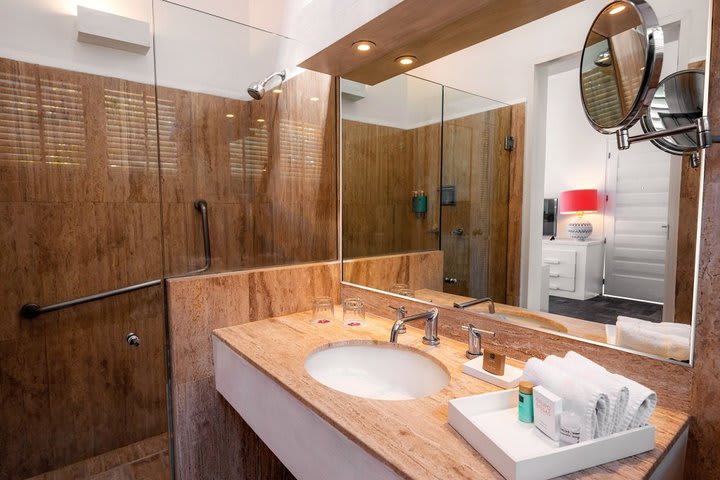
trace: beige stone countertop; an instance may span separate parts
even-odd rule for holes
[[[422,344],[422,330],[410,326],[407,333],[399,336],[398,343],[419,349],[441,362],[450,372],[450,384],[438,393],[416,400],[398,401],[373,400],[348,395],[320,384],[305,371],[304,362],[308,354],[329,343],[354,339],[365,339],[387,342],[392,320],[368,314],[364,326],[347,328],[341,323],[342,307],[336,307],[336,321],[323,325],[312,324],[310,312],[306,312],[219,329],[212,333],[220,340],[354,442],[402,476],[414,479],[467,479],[504,478],[448,424],[448,401],[455,398],[495,391],[499,388],[461,372],[466,344],[442,337],[440,346],[433,347]],[[656,427],[656,447],[653,451],[568,475],[562,478],[580,479],[621,478],[645,478],[650,474],[688,423],[688,414],[659,407],[650,420]]]

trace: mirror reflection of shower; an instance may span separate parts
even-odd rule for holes
[[[249,85],[247,89],[248,93],[253,99],[258,100],[262,99],[265,94],[267,88],[277,88],[283,83],[286,78],[286,70],[281,70],[283,71],[276,72],[270,75],[260,82],[254,82]]]

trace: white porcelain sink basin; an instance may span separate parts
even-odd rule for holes
[[[365,398],[383,400],[410,400],[420,398],[438,392],[448,384],[450,379],[449,373],[445,367],[427,354],[409,347],[388,343],[365,341],[354,341],[329,344],[309,354],[305,362],[305,369],[314,379],[326,386],[345,393]]]

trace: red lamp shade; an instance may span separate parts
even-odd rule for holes
[[[598,208],[598,191],[595,189],[587,189],[583,190],[574,190],[562,192],[559,199],[560,213],[592,212],[596,212]]]

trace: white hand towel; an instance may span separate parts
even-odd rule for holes
[[[649,419],[657,405],[657,396],[655,392],[636,382],[619,375],[614,375],[621,381],[625,383],[629,390],[629,401],[627,410],[618,427],[618,431],[623,431],[640,427],[647,425]]]
[[[541,385],[562,398],[575,408],[582,421],[580,435],[580,441],[584,441],[599,437],[602,431],[607,428],[608,416],[608,397],[598,387],[583,379],[572,376],[553,366],[536,358],[532,358],[526,363],[524,373],[525,377],[537,385]]]
[[[691,325],[668,323],[655,323],[627,317],[619,316],[616,325],[616,345],[636,350],[682,361],[690,360],[690,347]]]
[[[565,358],[553,356],[546,357],[545,361],[574,375],[583,378],[596,385],[608,396],[609,406],[609,419],[601,436],[610,435],[617,432],[621,421],[624,417],[629,401],[629,390],[626,385],[599,365],[573,352],[569,352]]]
[[[644,386],[623,376],[607,372],[613,377],[627,388],[629,393],[628,403],[624,415],[621,415],[615,433],[647,425],[649,417],[651,416],[657,404],[657,397],[656,393]],[[582,356],[575,352],[571,351],[566,354],[565,359],[588,368],[608,372],[603,367]]]

